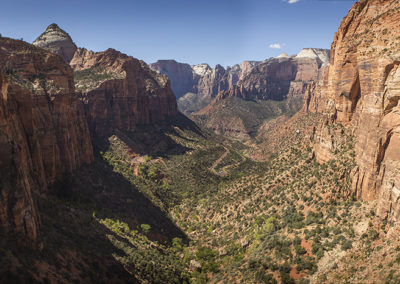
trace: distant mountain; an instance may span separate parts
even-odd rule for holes
[[[241,64],[225,69],[220,64],[212,68],[207,64],[200,64],[191,66],[188,64],[176,62],[175,60],[160,60],[149,65],[152,69],[162,74],[167,75],[171,82],[171,87],[178,100],[178,106],[181,111],[188,114],[199,110],[209,104],[214,97],[220,92],[228,89],[234,85],[255,66],[261,62],[255,61],[246,61]]]
[[[237,83],[233,85],[227,90],[221,91],[209,105],[200,111],[192,115],[192,118],[199,122],[207,128],[217,133],[230,136],[241,139],[247,139],[257,132],[257,128],[262,124],[265,119],[269,119],[281,115],[293,114],[300,109],[303,103],[303,98],[308,84],[313,81],[318,80],[328,64],[329,56],[329,50],[308,48],[302,50],[299,54],[294,56],[282,55],[276,58],[272,58],[249,68],[247,72],[243,73]]]

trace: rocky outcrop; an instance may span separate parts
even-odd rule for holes
[[[329,69],[321,82],[312,87],[306,101],[305,109],[311,111],[324,111],[327,115],[327,122],[332,123],[340,123],[353,130],[356,141],[355,149],[357,166],[353,171],[353,193],[359,198],[366,200],[378,200],[377,212],[382,217],[389,217],[398,221],[400,217],[400,118],[399,113],[400,85],[400,51],[398,47],[400,34],[400,5],[398,1],[369,0],[359,0],[352,8],[342,22],[332,44]],[[321,126],[317,132],[316,155],[323,161],[330,159],[326,153],[330,148],[320,145],[334,137],[326,138],[325,126]]]
[[[303,103],[303,98],[307,91],[308,84],[319,79],[324,74],[323,70],[327,64],[326,54],[330,54],[328,50],[314,49],[307,49],[299,54],[301,56],[280,56],[276,58],[272,58],[261,63],[252,65],[250,62],[240,68],[241,72],[240,76],[237,82],[219,93],[215,99],[206,107],[191,116],[207,128],[217,133],[241,139],[247,139],[257,132],[257,127],[261,125],[267,119],[281,115],[293,113],[300,109]]]
[[[171,82],[171,87],[176,97],[179,98],[190,92],[194,92],[194,88],[195,84],[194,81],[193,71],[192,67],[188,64],[176,62],[175,60],[158,60],[157,62],[149,65],[150,68],[162,74],[167,75]]]
[[[233,86],[255,66],[261,62],[255,61],[246,61],[241,64],[225,69],[220,64],[212,68],[207,64],[200,64],[191,66],[183,63],[179,63],[174,60],[160,60],[149,65],[151,68],[161,74],[167,75],[171,81],[171,86],[178,100],[178,105],[181,111],[187,113],[191,113],[199,110],[207,105],[221,91],[227,90]]]
[[[304,49],[296,56],[289,57],[287,56],[279,56],[265,61],[252,68],[248,68],[246,72],[242,75],[238,83],[227,91],[219,94],[220,99],[225,97],[232,96],[239,97],[243,99],[277,100],[281,100],[296,94],[304,94],[306,85],[312,81],[318,80],[320,76],[320,70],[327,62],[326,54],[330,54],[328,50],[318,49]]]
[[[162,122],[169,116],[177,115],[176,99],[170,88],[170,83],[167,77],[152,70],[143,62],[112,49],[101,52],[94,52],[83,49],[78,49],[70,63],[75,73],[76,90],[80,93],[85,106],[89,127],[93,135],[102,137],[112,135],[116,129],[124,131],[133,131],[139,125],[153,124]]]
[[[74,91],[73,74],[71,68],[58,56],[21,41],[0,38],[0,66],[5,66],[0,73],[0,184],[1,191],[0,200],[0,225],[7,235],[21,234],[24,239],[34,241],[37,237],[37,230],[40,223],[34,196],[44,191],[57,180],[62,178],[66,174],[71,173],[85,163],[90,163],[93,159],[92,147],[83,107]]]
[[[43,48],[61,56],[65,61],[65,62],[69,63],[73,56],[77,48],[75,44],[72,40],[70,36],[56,24],[51,24],[33,43],[33,45]]]
[[[329,57],[330,55],[329,50],[325,49],[311,48],[304,48],[294,57],[297,58],[302,58],[319,59],[320,61],[324,63],[328,63],[329,61]]]
[[[124,131],[133,131],[136,126],[161,122],[168,116],[177,114],[176,100],[171,90],[169,81],[167,77],[151,70],[146,63],[121,53],[113,49],[109,49],[103,52],[94,52],[81,48],[77,48],[68,34],[59,28],[56,24],[52,24],[46,30],[33,44],[62,56],[67,63],[73,68],[76,89],[85,106],[86,117],[91,131],[93,135],[103,137],[113,134],[116,129]],[[181,70],[183,75],[184,65],[176,68]]]

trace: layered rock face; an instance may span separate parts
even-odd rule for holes
[[[169,116],[177,115],[176,99],[172,91],[167,77],[152,70],[143,62],[112,49],[101,52],[94,52],[83,49],[78,49],[70,63],[75,73],[75,83],[85,105],[86,114],[90,130],[94,135],[102,137],[113,134],[115,130],[132,131],[136,126],[163,122]]]
[[[378,200],[378,214],[383,217],[389,217],[395,220],[400,219],[400,117],[399,113],[400,85],[400,50],[398,46],[400,35],[400,3],[396,1],[370,0],[360,0],[352,8],[342,22],[332,44],[329,70],[325,74],[321,82],[310,87],[306,101],[305,109],[311,111],[323,111],[327,113],[329,123],[341,123],[354,130],[357,167],[353,171],[353,190],[355,195],[364,200]],[[329,134],[325,126],[321,126],[316,134],[316,151],[317,157],[322,163],[330,159],[329,153],[334,145],[335,137]]]
[[[37,239],[37,229],[39,225],[39,218],[36,208],[34,195],[46,190],[48,186],[85,163],[90,163],[93,159],[92,149],[89,131],[84,114],[83,106],[74,92],[73,74],[71,68],[58,56],[23,42],[9,39],[0,38],[0,65],[5,67],[0,73],[0,185],[1,190],[0,201],[0,224],[7,234],[20,234],[33,241]]]
[[[69,63],[73,56],[77,48],[75,44],[72,40],[71,37],[56,24],[51,24],[33,43],[33,45],[46,49],[52,52],[61,56],[65,61],[65,62]]]
[[[218,95],[222,98],[229,96],[235,96],[244,99],[258,99],[265,100],[270,99],[277,100],[281,100],[286,98],[293,94],[299,93],[303,94],[305,90],[305,86],[310,82],[319,79],[320,75],[320,68],[326,65],[329,54],[329,50],[317,49],[304,49],[296,56],[289,57],[280,55],[276,58],[272,58],[263,62],[252,68],[247,68],[248,71],[242,75],[238,83],[227,91]]]
[[[241,64],[225,69],[220,64],[212,68],[207,64],[200,64],[191,66],[187,64],[177,62],[173,60],[160,60],[148,66],[159,73],[167,75],[171,81],[171,86],[177,98],[179,99],[178,104],[181,111],[188,113],[199,110],[208,104],[221,91],[227,90],[233,86],[256,65],[261,62],[255,61],[246,61]]]
[[[188,64],[183,63],[179,63],[174,60],[160,60],[155,63],[149,64],[150,68],[160,73],[168,76],[171,82],[171,87],[176,97],[179,98],[190,92],[194,92],[194,84],[195,86],[194,80],[193,71],[192,67]]]
[[[329,55],[329,50],[317,49],[305,49],[296,56],[288,56],[284,54],[276,58],[272,58],[261,63],[252,66],[249,64],[241,68],[242,72],[237,82],[231,85],[228,89],[221,91],[211,103],[206,107],[192,116],[207,128],[219,134],[222,134],[241,139],[247,139],[258,130],[255,129],[262,124],[265,119],[269,119],[276,116],[292,113],[300,109],[309,83],[317,80],[323,75],[327,65],[327,59]]]

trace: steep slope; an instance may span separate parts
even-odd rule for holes
[[[199,110],[209,104],[214,97],[220,92],[228,89],[233,86],[255,66],[260,62],[256,61],[246,61],[240,64],[226,69],[219,65],[212,68],[207,64],[200,64],[191,66],[183,63],[179,63],[174,60],[160,60],[148,66],[159,73],[167,75],[171,81],[171,86],[178,100],[178,105],[180,110],[185,113],[191,113]]]
[[[19,233],[26,238],[33,240],[37,239],[37,230],[40,223],[36,205],[35,195],[46,191],[47,187],[86,163],[90,163],[93,159],[91,142],[82,104],[74,92],[73,73],[69,66],[58,56],[23,42],[4,38],[0,38],[0,65],[5,67],[0,73],[1,96],[0,107],[0,139],[1,143],[0,182],[2,193],[0,200],[0,221],[2,226],[8,234]]]
[[[77,47],[69,35],[56,24],[51,24],[33,43],[33,45],[46,49],[53,53],[60,55],[65,61],[65,62],[69,63],[73,56],[77,48]]]
[[[195,84],[195,79],[193,75],[193,71],[192,67],[188,64],[176,62],[175,60],[159,60],[155,63],[149,64],[150,68],[162,74],[167,75],[171,82],[171,87],[175,95],[178,99],[186,94],[190,92],[194,92]]]
[[[217,133],[241,139],[245,139],[249,138],[256,133],[257,129],[265,120],[281,115],[290,115],[299,110],[303,102],[303,98],[308,83],[319,79],[322,73],[321,72],[326,64],[326,55],[329,54],[329,50],[310,49],[305,49],[297,56],[289,57],[281,56],[276,58],[272,58],[261,63],[252,68],[248,69],[247,73],[243,74],[238,82],[227,90],[220,92],[214,100],[206,107],[192,116],[198,122]],[[241,111],[237,112],[237,105],[241,107]]]
[[[116,129],[123,131],[133,131],[136,126],[152,124],[164,121],[167,116],[177,115],[177,107],[175,97],[171,90],[168,78],[153,71],[143,62],[112,49],[101,52],[94,52],[83,49],[78,49],[70,63],[74,71],[76,88],[81,94],[84,103],[89,126],[93,134],[102,137],[112,135]]]
[[[336,124],[342,124],[349,128],[353,129],[356,140],[356,161],[357,165],[353,170],[352,194],[364,200],[378,200],[377,212],[382,217],[398,220],[400,216],[400,182],[398,172],[400,168],[400,158],[399,152],[400,130],[399,125],[400,121],[398,103],[400,98],[399,87],[399,74],[400,51],[398,47],[400,35],[400,5],[398,1],[364,0],[356,3],[342,22],[332,44],[332,50],[329,70],[320,83],[312,86],[308,95],[305,109],[311,111],[324,111],[327,116],[327,122],[319,127],[315,135],[315,149],[318,160],[322,162],[328,161],[334,157],[336,141],[340,138],[330,133],[330,128]]]

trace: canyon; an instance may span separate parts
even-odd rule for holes
[[[399,227],[400,209],[400,86],[400,3],[395,0],[359,0],[352,7],[336,32],[330,49],[305,48],[295,55],[282,54],[262,61],[247,61],[227,68],[217,65],[212,69],[208,64],[191,65],[163,59],[150,64],[111,48],[101,51],[91,51],[76,45],[69,34],[53,23],[31,44],[0,36],[0,281],[4,283],[360,283],[398,283],[400,279]]]
[[[171,81],[172,89],[178,100],[179,107],[182,112],[188,114],[199,110],[209,104],[214,97],[220,92],[228,89],[234,85],[244,76],[250,71],[250,69],[261,62],[255,61],[246,61],[242,63],[226,69],[218,64],[213,69],[207,64],[192,65],[177,62],[174,60],[160,60],[155,63],[149,64],[150,68],[161,74],[166,74]]]
[[[209,105],[190,116],[204,127],[211,130],[220,135],[225,135],[243,140],[248,140],[254,137],[263,123],[268,120],[278,116],[297,112],[302,106],[305,92],[309,83],[320,79],[327,65],[329,56],[329,50],[310,48],[306,48],[296,55],[292,56],[282,55],[275,58],[268,59],[251,68],[234,84],[229,88],[218,93]]]

